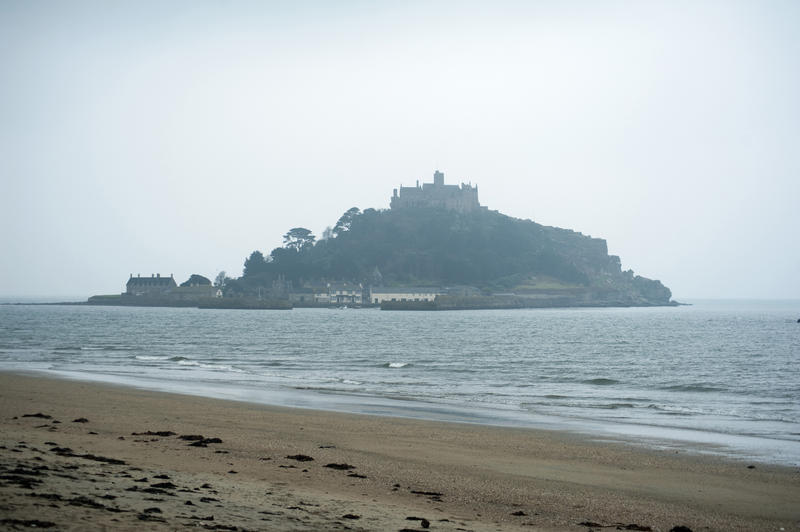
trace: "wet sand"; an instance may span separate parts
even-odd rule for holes
[[[0,529],[47,528],[51,530],[175,530],[187,527],[203,530],[476,530],[673,530],[797,530],[800,525],[800,470],[665,450],[650,450],[620,443],[601,443],[568,433],[377,417],[275,407],[0,372]]]

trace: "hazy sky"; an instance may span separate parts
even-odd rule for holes
[[[243,259],[256,248],[268,253],[290,227],[305,226],[318,235],[350,206],[387,208],[393,187],[431,180],[436,167],[445,172],[445,181],[478,183],[480,203],[507,214],[604,238],[627,270],[664,281],[676,297],[800,297],[800,2],[790,1],[383,2],[105,1],[2,1],[0,14],[0,296],[78,296],[121,292],[129,274],[174,273],[179,283],[192,273],[241,275]]]

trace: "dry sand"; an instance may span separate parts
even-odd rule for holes
[[[800,470],[792,468],[743,463],[667,451],[657,451],[616,443],[600,443],[565,433],[342,414],[182,396],[121,387],[0,373],[0,529],[51,526],[50,530],[175,530],[187,527],[202,530],[530,530],[670,530],[679,525],[692,530],[797,530],[800,525]],[[193,446],[187,435],[220,438]]]

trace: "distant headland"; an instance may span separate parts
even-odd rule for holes
[[[214,282],[196,273],[179,286],[171,275],[130,276],[122,294],[90,297],[89,305],[190,306],[205,308],[290,309],[294,307],[378,307],[389,310],[437,310],[503,308],[658,306],[678,305],[671,298],[671,291],[660,282],[635,275],[632,270],[622,271],[620,257],[608,254],[606,241],[571,231],[507,216],[479,204],[477,184],[447,185],[443,172],[435,171],[432,182],[394,189],[388,210],[350,208],[318,238],[307,228],[295,227],[283,235],[283,245],[266,254],[256,250],[245,259],[242,276],[233,278],[220,271]]]

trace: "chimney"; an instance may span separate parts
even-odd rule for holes
[[[156,274],[156,277],[159,278],[160,278],[160,273]]]

